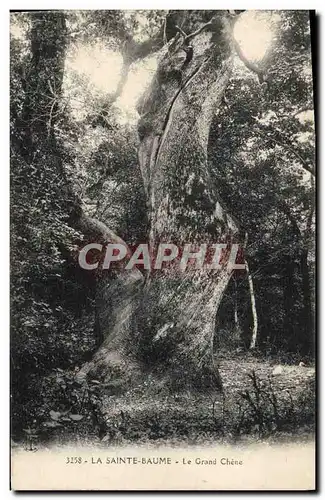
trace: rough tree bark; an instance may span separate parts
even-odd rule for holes
[[[161,242],[174,243],[181,247],[186,243],[197,244],[230,243],[238,240],[238,227],[223,208],[217,192],[211,183],[207,160],[208,135],[212,118],[220,102],[232,71],[233,45],[227,11],[217,11],[205,27],[204,11],[181,11],[175,22],[183,27],[169,43],[168,50],[160,61],[157,72],[146,98],[142,103],[139,125],[139,161],[147,195],[150,226],[149,243],[154,248]],[[217,310],[230,276],[228,269],[212,270],[191,268],[182,273],[177,265],[165,269],[148,272],[145,276],[139,271],[116,273],[112,287],[104,278],[101,283],[98,302],[100,321],[106,338],[93,360],[84,367],[83,373],[103,377],[108,382],[119,376],[122,381],[138,380],[149,371],[162,381],[175,388],[204,389],[218,389],[222,385],[213,359],[213,340]],[[182,32],[195,34],[186,40]],[[192,48],[192,58],[188,56],[188,45]],[[107,307],[110,302],[109,315]]]

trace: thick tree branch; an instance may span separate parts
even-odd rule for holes
[[[187,34],[177,25],[175,25],[176,32],[177,30],[184,38],[184,40],[187,36]]]
[[[113,95],[112,98],[112,103],[114,103],[121,95],[124,89],[128,76],[131,63],[127,60],[123,62],[123,64],[120,77],[116,90]]]
[[[210,19],[210,21],[205,24],[201,27],[192,33],[191,33],[185,37],[184,43],[187,43],[204,30],[212,26],[213,26],[213,24]]]

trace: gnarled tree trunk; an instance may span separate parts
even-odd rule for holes
[[[239,229],[223,208],[217,192],[211,181],[207,161],[207,146],[211,120],[220,102],[231,74],[233,51],[226,11],[217,11],[206,27],[203,17],[205,11],[184,11],[177,14],[176,23],[183,27],[171,41],[159,64],[157,72],[145,100],[141,105],[139,160],[148,200],[150,226],[149,243],[155,249],[159,243],[173,243],[182,248],[185,243],[196,244],[232,243],[235,239]],[[104,318],[108,302],[112,301],[111,313],[104,322],[105,340],[93,360],[83,371],[104,375],[109,381],[114,371],[123,378],[128,369],[133,377],[148,370],[172,387],[201,388],[221,388],[221,382],[213,360],[213,340],[217,310],[231,273],[225,268],[213,270],[189,268],[182,272],[176,264],[160,270],[152,270],[144,276],[138,271],[123,271],[116,279],[116,284],[104,286],[99,305],[101,309],[100,317]],[[194,50],[192,58],[188,57],[188,45]],[[186,40],[181,31],[194,34]]]

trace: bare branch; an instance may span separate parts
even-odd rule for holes
[[[302,108],[295,112],[292,116],[295,117],[300,114],[307,111],[312,111],[314,110],[312,105],[308,105],[303,107]]]
[[[187,35],[178,25],[175,25],[175,29],[184,37],[184,40],[187,36]]]
[[[47,137],[49,138],[51,134],[52,128],[52,116],[54,108],[57,102],[57,100],[58,99],[54,98],[51,107],[50,111],[49,116],[47,127],[48,131]]]
[[[255,64],[247,59],[242,50],[238,42],[233,38],[234,46],[235,49],[237,54],[240,59],[249,70],[257,74],[260,83],[263,83],[264,79],[264,71],[261,69]]]
[[[211,27],[213,24],[210,19],[210,21],[205,24],[194,32],[186,36],[184,42],[187,43],[191,40],[196,36],[201,33],[201,32],[209,27]]]
[[[287,144],[274,138],[270,136],[267,136],[257,129],[256,132],[262,137],[267,140],[269,140],[274,143],[281,146],[282,147],[287,150],[298,159],[302,167],[312,175],[315,176],[315,174],[314,170],[301,156],[297,151]]]
[[[128,77],[130,66],[131,65],[129,61],[124,61],[121,72],[120,80],[119,81],[115,92],[112,97],[112,103],[115,102],[122,93]]]

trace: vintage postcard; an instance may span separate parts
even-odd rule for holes
[[[106,490],[315,491],[315,132],[313,78],[315,71],[315,13],[306,10],[35,10],[10,13],[11,247],[11,486],[13,490]]]

